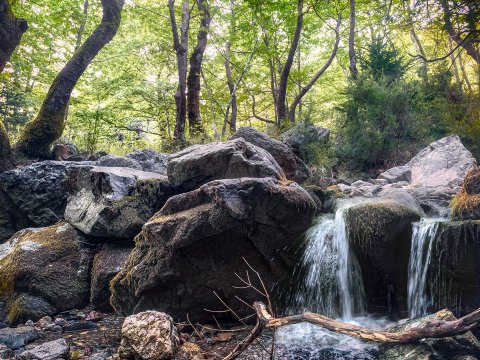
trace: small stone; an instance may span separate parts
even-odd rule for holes
[[[25,351],[20,354],[20,358],[26,360],[52,360],[62,358],[67,358],[70,352],[70,347],[66,341],[64,338],[44,343],[33,348]]]
[[[64,331],[66,332],[77,331],[88,330],[97,329],[98,327],[94,322],[90,321],[82,321],[78,322],[73,322],[69,323],[64,327]]]
[[[2,344],[13,350],[25,347],[29,343],[34,341],[40,339],[40,332],[33,327],[29,326],[19,326],[16,328],[6,328],[0,329],[0,344]]]

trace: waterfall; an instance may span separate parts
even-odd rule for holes
[[[433,303],[432,287],[428,283],[428,273],[431,261],[432,254],[432,250],[437,234],[440,222],[445,221],[445,219],[421,219],[420,222],[413,223],[413,230],[408,272],[408,309],[410,318],[414,318],[426,315],[428,307]],[[427,292],[431,292],[429,298]]]
[[[296,292],[294,301],[296,309],[301,311],[307,310],[324,314],[328,316],[341,316],[344,321],[350,321],[354,315],[361,315],[365,310],[365,296],[362,277],[357,260],[350,249],[348,239],[348,234],[344,215],[349,206],[344,206],[337,210],[333,219],[327,216],[320,217],[318,221],[306,234],[306,248],[296,271],[302,273],[303,283]]]

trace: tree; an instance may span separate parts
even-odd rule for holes
[[[72,92],[77,82],[93,59],[104,46],[113,39],[120,25],[122,8],[125,0],[101,0],[103,11],[102,21],[95,30],[75,53],[58,75],[51,86],[48,93],[36,118],[27,124],[16,145],[15,150],[28,156],[45,158],[50,156],[50,145],[62,135],[65,125],[65,116]]]
[[[355,51],[355,26],[356,22],[355,7],[355,0],[349,0],[350,10],[350,20],[349,37],[348,41],[349,61],[350,62],[349,67],[351,77],[354,81],[358,75],[358,71],[356,62]]]
[[[13,52],[19,44],[24,33],[28,28],[27,22],[23,19],[16,18],[12,11],[10,0],[0,0],[0,73],[2,73]],[[0,121],[0,172],[10,169],[14,166],[14,161],[10,143],[7,132],[3,124],[2,118]]]
[[[182,5],[180,35],[178,32],[178,28],[174,8],[175,0],[169,0],[168,6],[173,37],[173,46],[176,53],[178,77],[178,82],[177,93],[175,94],[176,112],[176,120],[174,134],[174,139],[176,143],[185,144],[185,127],[187,110],[186,97],[187,55],[188,57],[188,37],[190,18],[190,12],[188,0],[183,0]]]
[[[200,28],[197,35],[197,44],[190,58],[190,64],[189,73],[187,79],[187,87],[188,91],[187,96],[187,111],[189,123],[190,135],[195,135],[203,132],[203,128],[200,116],[200,105],[201,73],[203,58],[207,43],[209,26],[210,28],[211,17],[206,0],[198,0],[198,9],[200,13]]]

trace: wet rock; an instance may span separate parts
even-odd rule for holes
[[[155,173],[145,172],[128,168],[110,167],[94,167],[90,169],[79,169],[71,171],[71,192],[65,212],[65,219],[84,233],[91,236],[111,238],[115,239],[132,238],[139,232],[142,226],[155,212],[159,210],[171,195],[171,187],[166,177]]]
[[[0,186],[13,204],[17,208],[21,210],[35,226],[48,226],[62,220],[67,202],[68,191],[67,190],[67,179],[69,169],[78,167],[87,168],[91,167],[93,163],[83,162],[79,163],[62,161],[43,161],[24,167],[5,172],[0,175]]]
[[[33,327],[29,326],[19,326],[15,328],[6,328],[0,329],[0,344],[2,344],[13,350],[16,350],[25,347],[27,344],[32,342],[41,338],[40,332]]]
[[[20,359],[27,360],[53,360],[61,358],[68,358],[70,351],[70,347],[66,341],[64,338],[44,343],[33,348],[25,351],[20,354]]]
[[[5,297],[12,300],[7,304],[8,318],[11,322],[26,322],[32,315],[31,309],[41,302],[46,309],[52,309],[52,313],[86,305],[88,301],[89,289],[89,270],[93,252],[86,246],[87,240],[80,232],[67,223],[62,222],[49,227],[36,229],[25,229],[15,234],[6,244],[0,245],[0,276],[2,283],[0,290],[0,297]],[[22,296],[26,300],[19,303],[15,299]],[[45,303],[51,306],[47,307]]]
[[[308,152],[308,148],[311,144],[318,145],[327,143],[329,139],[330,131],[329,129],[323,128],[310,123],[302,123],[289,130],[281,135],[281,140],[289,146],[293,150],[295,154],[301,158],[303,158],[306,152]]]
[[[348,233],[351,246],[359,262],[362,271],[367,299],[369,299],[368,308],[371,313],[379,313],[383,315],[398,316],[398,312],[406,307],[407,271],[410,252],[411,234],[412,234],[411,223],[420,219],[424,214],[418,202],[406,192],[401,190],[391,190],[380,197],[357,202],[350,206],[345,212]],[[406,269],[400,272],[399,269]]]
[[[153,172],[158,173],[163,175],[167,175],[167,166],[170,156],[169,154],[158,153],[153,150],[149,149],[142,149],[126,155],[125,157],[135,160],[141,167],[142,170],[148,172]]]
[[[132,358],[146,360],[152,360],[171,359],[175,352],[178,342],[178,338],[177,331],[174,325],[171,317],[164,313],[153,311],[146,311],[126,318],[122,327],[121,343],[118,352],[120,359],[130,359]]]
[[[107,155],[102,157],[96,162],[96,166],[101,167],[121,167],[128,168],[136,170],[142,170],[142,168],[140,164],[135,160],[131,158],[124,157],[113,155]]]
[[[15,354],[13,350],[2,344],[0,344],[0,359],[11,359],[15,357]]]
[[[265,283],[271,285],[288,276],[295,261],[288,257],[288,251],[310,225],[316,210],[315,204],[307,192],[295,183],[280,182],[270,178],[256,179],[237,179],[213,181],[194,191],[175,196],[145,225],[136,240],[136,246],[123,269],[111,282],[112,306],[121,313],[128,314],[149,309],[165,311],[177,318],[183,318],[187,312],[193,321],[203,318],[211,320],[210,315],[202,309],[217,309],[222,306],[213,293],[214,290],[241,311],[243,305],[234,299],[238,292],[231,287],[240,283],[235,273],[243,274],[248,268],[243,259],[262,274]],[[248,302],[258,301],[258,293],[244,291],[241,297]]]
[[[242,138],[246,141],[265,150],[271,154],[284,171],[287,178],[288,179],[301,183],[307,179],[309,174],[309,170],[303,161],[295,155],[289,147],[284,143],[272,138],[265,134],[251,127],[242,127],[230,139]]]
[[[187,191],[195,189],[208,182],[219,179],[230,179],[246,177],[269,177],[277,179],[285,179],[285,175],[283,171],[272,156],[266,151],[252,144],[248,143],[243,139],[239,138],[225,142],[220,142],[203,145],[194,145],[182,151],[172,155],[168,164],[168,177],[173,186],[182,191]]]
[[[451,337],[435,339],[427,339],[421,340],[418,344],[386,345],[381,346],[379,360],[404,359],[423,359],[442,360],[461,359],[462,357],[477,356],[480,354],[480,343],[477,339],[470,331],[462,335]],[[441,320],[455,320],[453,313],[447,310],[442,310],[434,314],[421,318],[408,321],[401,325],[394,327],[391,331],[395,332],[404,331],[414,327],[422,327],[430,320],[434,319]]]
[[[15,321],[21,322],[26,319],[38,319],[46,315],[55,313],[56,309],[49,302],[42,298],[37,296],[33,296],[28,294],[19,294],[13,299],[12,299],[8,306],[9,318],[12,319],[19,319]]]
[[[478,256],[480,252],[480,220],[469,220],[467,221],[446,221],[439,224],[438,230],[432,246],[431,260],[427,277],[427,291],[431,296],[431,305],[428,311],[434,311],[446,308],[454,309],[456,315],[464,315],[480,307],[480,260]]]
[[[92,321],[71,321],[66,324],[63,328],[65,332],[80,331],[97,329],[99,327]]]
[[[122,269],[128,257],[132,250],[132,248],[117,247],[112,245],[106,245],[94,257],[91,273],[91,281],[90,302],[97,308],[104,311],[111,310],[110,301],[111,294],[109,288],[109,283]]]

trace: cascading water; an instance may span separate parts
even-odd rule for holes
[[[414,318],[426,315],[428,307],[433,303],[433,297],[432,290],[428,283],[428,273],[431,261],[432,254],[432,250],[438,232],[439,224],[446,219],[421,219],[420,222],[413,223],[413,228],[411,248],[409,261],[408,278],[408,309],[410,318]],[[428,290],[430,293],[430,299],[428,296]]]
[[[361,274],[358,263],[349,246],[347,228],[344,215],[349,206],[343,206],[337,210],[334,218],[328,217],[321,217],[317,223],[306,234],[307,243],[303,257],[297,269],[297,273],[304,272],[304,283],[297,291],[295,295],[295,309],[300,311],[307,310],[321,313],[330,316],[341,316],[344,321],[350,321],[354,315],[361,315],[365,310],[365,296]]]

